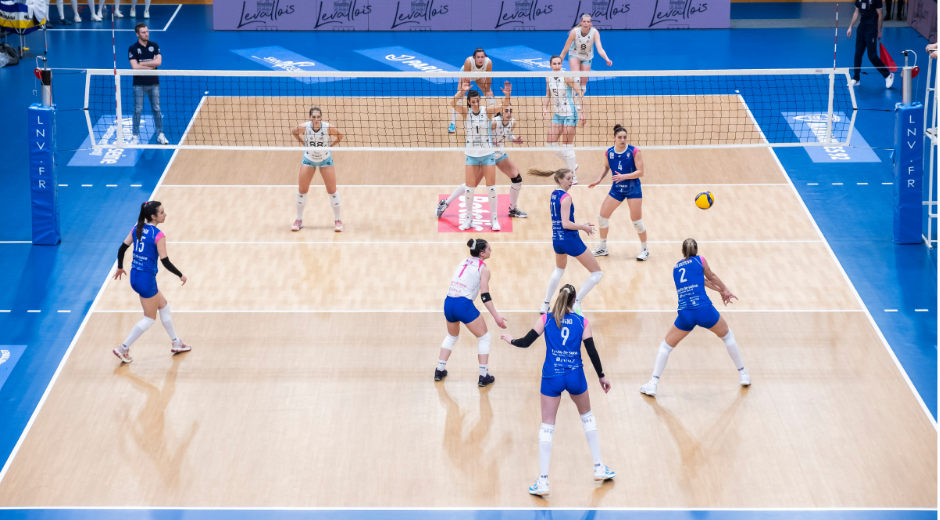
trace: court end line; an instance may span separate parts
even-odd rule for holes
[[[178,309],[174,308],[172,313],[214,314],[212,313],[229,314],[245,313],[250,314],[288,314],[292,313],[303,314],[367,314],[374,313],[385,314],[389,313],[412,314],[426,314],[441,313],[442,309],[293,309],[283,310],[247,309],[243,310],[231,309],[212,310]],[[722,309],[722,312],[738,313],[863,313],[863,309]],[[588,309],[583,312],[590,313],[676,313],[676,309],[612,309],[592,310]],[[111,314],[140,313],[140,309],[130,309],[126,310],[95,310],[94,313]],[[538,313],[537,309],[524,309],[522,310],[500,310],[500,313]]]

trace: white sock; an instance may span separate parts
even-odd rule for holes
[[[451,124],[455,124],[456,120],[456,111],[457,110],[453,109],[451,111],[452,118],[451,116]]]
[[[554,149],[554,153],[558,158],[564,162],[566,162],[566,158],[564,153],[558,143],[546,143],[546,146]]]
[[[479,364],[480,375],[481,377],[485,377],[488,373],[488,365],[486,364]]]
[[[91,10],[91,16],[93,17],[97,16],[96,11],[95,0],[87,0],[88,2],[89,9]]]
[[[297,213],[297,220],[303,220],[303,213],[305,208],[306,194],[302,194],[298,192],[296,199]]]
[[[498,219],[498,198],[495,186],[488,186],[487,191],[489,199],[489,204],[491,219]]]
[[[606,248],[606,244],[607,240],[606,238],[600,238],[599,244],[602,248]]]
[[[545,303],[550,305],[553,296],[554,296],[560,282],[560,280],[565,270],[556,267],[552,274],[550,278],[545,300]]]
[[[729,328],[728,334],[721,339],[725,342],[726,348],[738,371],[744,370],[744,364],[740,354],[740,352],[733,333]]]
[[[175,343],[180,341],[175,332],[174,327],[172,323],[171,313],[169,303],[163,308],[159,309],[159,314],[161,321],[169,336],[171,340]]]
[[[583,301],[591,290],[600,282],[603,277],[603,273],[600,271],[593,272],[583,284],[577,293],[576,301],[579,303]]]
[[[551,451],[552,449],[552,441],[554,426],[542,423],[540,428],[539,437],[539,456],[540,476],[544,478],[548,478]]]
[[[60,20],[64,20],[65,16],[64,11],[64,1],[62,0],[57,0],[57,4],[58,12]]]
[[[663,372],[668,361],[669,356],[673,348],[668,345],[664,340],[659,348],[655,363],[652,378],[658,380],[661,376],[662,372]]]
[[[151,327],[155,320],[148,317],[144,316],[132,329],[129,335],[122,345],[126,348],[128,348],[147,330]]]
[[[473,219],[473,207],[475,187],[465,186],[465,192],[466,218]]]
[[[596,421],[592,412],[588,412],[580,416],[585,429],[586,436],[595,466],[603,465],[602,464],[599,442],[599,436],[596,427]]]
[[[563,146],[564,150],[564,159],[566,163],[566,167],[574,174],[576,171],[577,164],[576,163],[576,156],[571,144],[567,144]]]
[[[446,360],[440,360],[439,358],[437,366],[437,370],[441,370],[442,371],[445,369],[446,365]]]
[[[647,243],[648,242],[641,242],[642,251],[643,250],[648,250]]]
[[[329,195],[330,203],[332,208],[335,220],[341,220],[340,215],[341,207],[340,198],[337,192]]]
[[[522,186],[522,182],[516,182],[510,184],[510,195],[511,199],[510,204],[510,208],[513,209],[517,207],[517,203],[521,190]]]
[[[456,199],[465,194],[466,188],[466,184],[462,184],[454,190],[454,192],[447,198],[446,203],[447,206],[451,205]]]

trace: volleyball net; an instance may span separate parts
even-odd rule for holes
[[[507,145],[508,149],[548,150],[547,136],[557,122],[555,100],[549,93],[547,78],[588,78],[583,97],[573,88],[567,110],[578,115],[573,145],[576,150],[603,150],[611,145],[614,124],[625,126],[631,143],[647,148],[845,146],[850,142],[856,111],[854,92],[848,84],[848,69],[806,69],[673,71],[434,73],[410,72],[351,72],[115,70],[87,70],[84,108],[92,146],[108,148],[144,148],[298,150],[304,146],[290,135],[292,128],[309,120],[310,109],[317,106],[326,120],[346,136],[335,149],[366,150],[463,151],[466,137],[462,115],[456,114],[456,132],[448,132],[453,116],[450,104],[462,78],[471,78],[470,88],[483,94],[479,106],[503,106],[505,84],[511,85],[513,133],[523,143]],[[162,130],[170,144],[157,144],[157,133]],[[152,98],[159,100],[159,119],[150,106]],[[158,89],[134,84],[146,82],[158,85]],[[556,93],[568,100],[566,86]],[[466,107],[466,96],[456,102]],[[141,120],[136,122],[135,105]]]

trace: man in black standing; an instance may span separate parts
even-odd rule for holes
[[[849,83],[853,86],[860,86],[860,69],[863,55],[867,49],[869,59],[878,71],[885,79],[886,88],[891,88],[894,78],[894,74],[889,72],[879,57],[877,43],[882,34],[883,5],[881,0],[855,0],[855,10],[847,32],[848,37],[852,37],[852,27],[859,18],[861,19],[856,38],[853,78]]]
[[[159,144],[166,145],[168,141],[163,133],[162,116],[160,108],[160,89],[158,76],[133,76],[134,102],[133,133],[132,144],[138,144],[140,140],[140,122],[145,95],[149,98],[153,115],[156,134],[156,139]],[[129,61],[132,69],[143,70],[156,70],[162,63],[162,57],[157,43],[149,40],[149,30],[144,23],[140,23],[135,26],[135,31],[138,37],[137,41],[129,47]]]

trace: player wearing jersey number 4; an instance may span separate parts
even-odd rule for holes
[[[161,224],[167,219],[161,202],[149,201],[142,204],[137,224],[131,231],[119,248],[117,256],[117,270],[112,278],[119,280],[127,273],[123,268],[124,255],[129,248],[133,247],[133,260],[129,279],[133,290],[138,293],[145,316],[133,328],[126,340],[117,348],[112,351],[123,363],[131,363],[132,359],[129,354],[129,348],[154,323],[158,313],[163,324],[172,342],[170,351],[174,354],[190,351],[191,347],[178,338],[172,322],[170,308],[167,301],[156,285],[157,257],[168,271],[178,276],[185,286],[187,279],[170,261],[168,256],[165,235],[156,225]]]
[[[485,322],[473,302],[478,294],[499,327],[505,329],[508,320],[501,317],[496,310],[489,292],[490,272],[484,261],[491,257],[492,250],[486,241],[481,239],[474,239],[467,242],[471,256],[460,263],[454,273],[444,304],[444,314],[448,333],[441,346],[437,367],[435,371],[434,380],[439,381],[447,376],[446,363],[458,339],[461,321],[478,339],[478,356],[480,373],[478,383],[478,387],[484,387],[494,382],[496,378],[488,372],[488,358],[490,347],[490,337]]]
[[[460,113],[464,119],[466,132],[465,161],[465,175],[466,187],[464,191],[466,212],[459,227],[460,230],[468,230],[473,224],[473,209],[474,191],[481,177],[485,179],[489,201],[490,223],[493,231],[501,231],[497,213],[498,201],[495,184],[495,151],[493,147],[492,130],[489,115],[509,107],[512,87],[510,82],[506,81],[502,90],[504,96],[501,108],[480,105],[480,93],[469,90],[469,79],[462,79],[457,93],[449,102],[450,106]],[[457,101],[463,97],[466,91],[466,106],[458,105]]]
[[[594,463],[594,481],[614,479],[615,473],[602,463],[596,421],[591,410],[590,400],[581,355],[582,340],[605,393],[612,387],[606,378],[592,336],[591,328],[587,319],[575,313],[573,308],[576,300],[576,293],[573,286],[565,285],[559,292],[551,312],[540,317],[524,338],[514,339],[509,335],[500,336],[504,341],[521,348],[527,348],[544,332],[546,347],[546,353],[542,371],[541,390],[541,408],[542,422],[539,433],[539,456],[540,476],[529,489],[530,495],[549,495],[548,472],[556,417],[562,394],[566,390],[579,411]]]
[[[642,193],[640,177],[645,174],[639,150],[635,147],[627,144],[627,133],[624,127],[618,124],[614,126],[615,145],[607,150],[605,169],[597,180],[590,184],[588,188],[593,188],[604,179],[608,171],[612,171],[613,184],[603,203],[599,214],[600,242],[593,252],[594,256],[607,256],[609,252],[606,243],[609,230],[609,218],[626,198],[630,211],[631,219],[641,241],[641,251],[636,260],[644,261],[648,259],[650,254],[647,244],[647,232],[642,220]]]
[[[317,107],[312,107],[309,112],[309,121],[301,124],[292,129],[292,136],[305,147],[302,163],[299,175],[299,189],[296,199],[297,217],[290,230],[299,231],[303,226],[303,214],[310,185],[318,167],[322,176],[334,215],[334,232],[344,231],[340,210],[340,199],[336,189],[336,176],[330,148],[336,146],[345,136],[334,126],[322,120],[322,111]]]
[[[517,204],[522,186],[522,177],[517,167],[505,151],[503,147],[507,141],[517,144],[523,144],[523,138],[513,136],[513,128],[516,120],[512,118],[513,107],[509,106],[502,109],[499,115],[495,116],[492,121],[491,128],[495,150],[494,154],[496,167],[511,179],[509,216],[513,218],[527,218],[527,214],[518,208]],[[434,214],[439,220],[451,203],[465,194],[467,185],[463,184],[456,189],[446,200],[440,200]],[[476,183],[478,184],[483,178],[482,170],[477,174]]]
[[[678,262],[674,268],[674,280],[678,295],[678,315],[673,326],[667,333],[659,348],[650,382],[640,387],[641,393],[651,396],[656,396],[658,383],[672,350],[697,326],[709,329],[723,340],[729,355],[735,364],[739,374],[739,381],[742,386],[749,386],[751,382],[750,376],[744,365],[734,334],[715,308],[706,293],[705,287],[721,293],[722,302],[726,305],[737,298],[710,268],[704,257],[699,256],[696,240],[690,238],[683,241],[682,250],[685,259]]]

